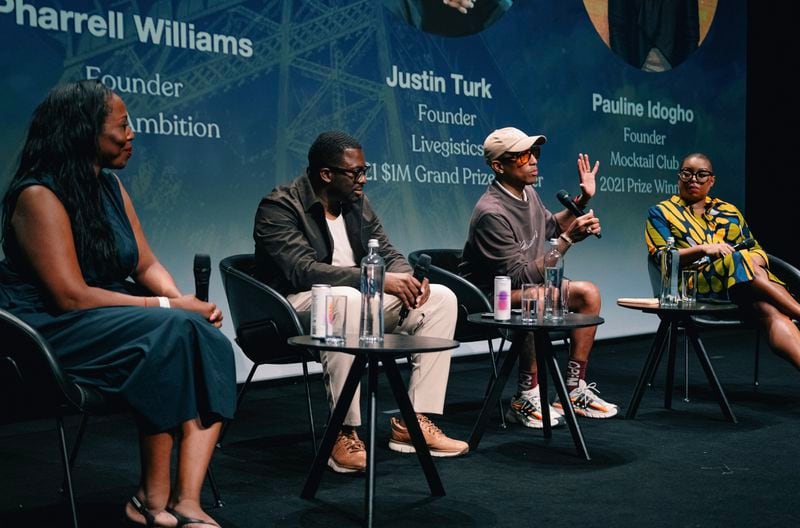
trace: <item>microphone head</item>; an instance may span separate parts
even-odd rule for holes
[[[556,195],[559,202],[575,216],[580,216],[585,213],[571,200],[568,192],[562,189]]]
[[[560,203],[574,214],[578,215],[579,209],[577,207],[571,199],[569,193],[565,190],[561,189],[556,195],[557,198]]]
[[[210,256],[206,254],[196,254],[194,257],[194,267],[195,271],[199,271],[206,272],[206,270],[210,271],[211,265]]]
[[[194,258],[195,297],[203,301],[208,301],[208,289],[211,270],[210,256],[205,254],[196,254]]]
[[[424,254],[419,255],[416,265],[417,266],[426,270],[429,269],[431,262],[431,257],[427,254],[422,253]]]

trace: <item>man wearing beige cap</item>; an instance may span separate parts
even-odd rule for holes
[[[591,210],[578,218],[566,209],[555,214],[547,210],[533,187],[538,177],[538,161],[547,138],[542,135],[530,136],[516,128],[508,127],[493,131],[484,141],[484,157],[496,177],[474,207],[459,273],[486,293],[492,292],[494,276],[510,275],[512,286],[511,304],[519,307],[522,283],[543,283],[544,256],[549,249],[548,240],[555,239],[562,256],[575,244],[601,231],[600,221]],[[595,383],[587,383],[585,379],[588,360],[595,336],[596,326],[572,331],[566,383],[576,414],[591,418],[609,418],[617,414],[618,407],[599,398]],[[513,398],[506,416],[509,421],[536,428],[543,427],[532,333],[528,335],[519,362],[518,393]],[[599,315],[601,303],[599,289],[588,281],[569,281],[569,311],[594,315]],[[581,192],[575,202],[582,211],[595,193],[595,180],[599,162],[592,167],[588,154],[578,154],[577,165]],[[556,402],[551,410],[551,426],[563,423],[560,401]]]

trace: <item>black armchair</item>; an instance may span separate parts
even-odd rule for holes
[[[800,270],[784,260],[773,255],[767,254],[771,271],[786,284],[787,291],[796,299],[800,300]],[[757,343],[756,349],[754,371],[754,385],[758,388],[759,362],[759,348]],[[800,327],[800,321],[794,320],[795,324]]]
[[[63,371],[59,361],[44,338],[25,322],[0,308],[0,341],[3,347],[0,353],[0,392],[2,404],[0,423],[9,423],[36,419],[55,418],[64,475],[64,486],[69,504],[73,528],[77,528],[78,524],[71,471],[74,464],[89,415],[105,414],[122,410],[122,406],[93,388],[77,384]],[[63,419],[66,415],[81,414],[81,420],[71,451],[68,451]]]
[[[458,267],[461,261],[462,253],[462,249],[424,249],[411,252],[409,255],[409,260],[413,266],[421,253],[428,254],[431,258],[431,263],[437,267],[454,274],[458,276]]]
[[[447,287],[456,295],[458,302],[458,315],[454,337],[458,342],[472,342],[486,340],[489,348],[493,377],[497,377],[497,355],[502,350],[505,338],[497,329],[470,324],[467,320],[469,313],[491,312],[493,308],[486,295],[471,283],[457,274],[457,268],[460,261],[462,250],[458,249],[426,249],[411,252],[408,257],[411,264],[415,265],[421,253],[427,254],[432,258],[428,276],[431,283],[441,284]],[[495,353],[493,340],[500,337],[501,341],[499,349]],[[500,410],[502,426],[505,427],[505,419],[501,403]]]
[[[316,454],[316,439],[307,365],[309,361],[318,361],[317,357],[308,351],[288,347],[287,338],[306,334],[299,314],[283,296],[254,277],[255,262],[253,254],[240,254],[224,258],[219,264],[230,313],[236,334],[236,342],[248,358],[254,363],[237,397],[237,409],[240,404],[258,366],[266,364],[279,364],[302,363],[305,386],[309,424],[313,449]],[[220,436],[220,444],[228,428],[227,424]]]
[[[785,282],[786,288],[796,299],[800,299],[800,269],[784,260],[773,255],[768,255],[771,271],[783,281]]]

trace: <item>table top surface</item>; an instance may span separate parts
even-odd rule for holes
[[[435,352],[447,350],[459,347],[460,343],[454,340],[424,336],[412,336],[401,334],[385,334],[383,343],[362,344],[358,335],[348,334],[344,342],[339,344],[326,343],[325,339],[315,338],[307,335],[291,337],[286,342],[291,346],[309,348],[321,350],[329,350],[353,353],[374,353],[397,354],[412,353]]]
[[[562,322],[556,322],[543,320],[541,313],[536,321],[531,323],[523,323],[521,319],[521,314],[512,312],[512,316],[510,320],[502,321],[498,321],[493,318],[492,314],[476,313],[468,315],[468,321],[475,324],[520,330],[570,330],[576,328],[586,327],[599,325],[604,323],[604,319],[598,316],[582,314],[572,313],[567,314]]]
[[[681,315],[696,315],[732,312],[739,310],[739,308],[736,304],[729,302],[707,302],[699,301],[690,305],[684,303],[680,303],[675,306],[663,306],[653,303],[642,303],[631,300],[629,301],[618,300],[617,303],[621,307],[640,310],[646,313]]]

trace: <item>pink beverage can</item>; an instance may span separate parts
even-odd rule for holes
[[[496,276],[494,280],[494,319],[500,321],[506,321],[511,319],[511,280],[509,276]]]
[[[315,338],[324,339],[326,335],[326,297],[331,294],[331,286],[327,284],[314,284],[311,290],[312,295],[310,319],[310,323],[311,337]]]

